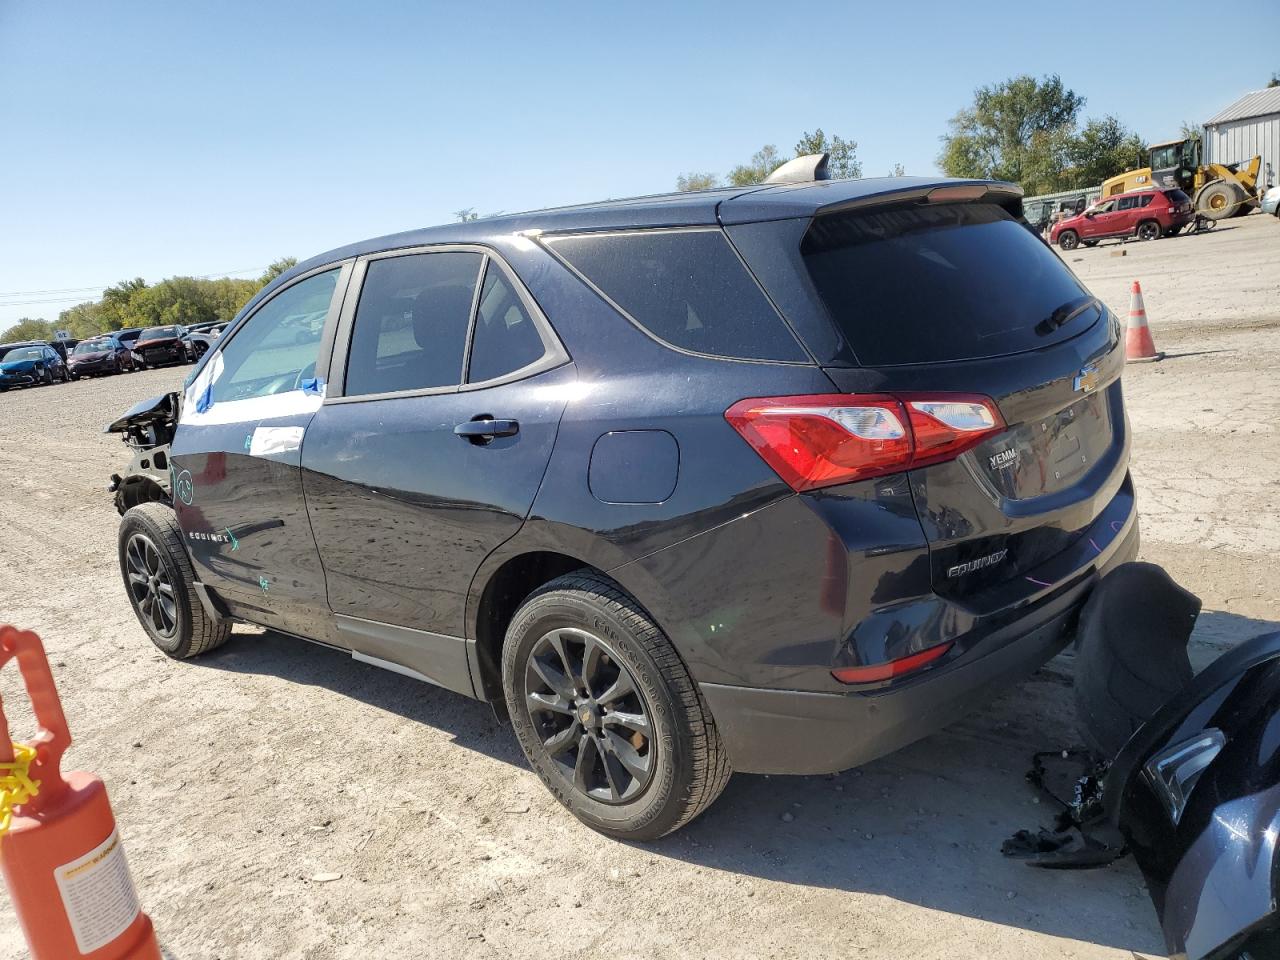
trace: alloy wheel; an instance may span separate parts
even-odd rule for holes
[[[629,670],[604,641],[579,628],[556,628],[537,639],[526,662],[524,687],[526,707],[534,732],[560,776],[576,791],[607,805],[632,802],[648,786],[656,766],[657,755],[650,710]]]
[[[177,628],[177,608],[172,579],[158,549],[150,538],[143,534],[137,533],[130,537],[126,549],[127,578],[131,600],[158,635],[166,638],[173,637]]]

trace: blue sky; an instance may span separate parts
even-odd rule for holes
[[[447,220],[463,206],[485,213],[668,190],[685,170],[725,172],[768,142],[788,153],[802,131],[818,127],[856,140],[866,175],[884,174],[898,161],[912,174],[934,173],[939,136],[976,87],[1020,73],[1057,73],[1088,100],[1085,115],[1115,114],[1150,140],[1174,136],[1184,118],[1200,122],[1280,69],[1276,30],[1240,25],[1226,54],[1196,55],[1196,4],[1166,1],[1151,18],[1112,4],[872,4],[521,3],[137,2],[0,0],[0,330],[24,314],[51,319],[77,299],[97,299],[97,287],[126,278],[256,271],[281,255],[304,257],[356,239]]]

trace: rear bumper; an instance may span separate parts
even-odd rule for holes
[[[736,771],[753,773],[814,774],[838,771],[865,763],[927,736],[991,698],[994,693],[1026,677],[1061,650],[1071,638],[1076,615],[1097,580],[1115,566],[1136,557],[1139,539],[1136,511],[1131,511],[1122,527],[1089,565],[1041,596],[1010,621],[1008,610],[991,614],[987,621],[1005,621],[970,645],[957,644],[957,651],[918,675],[873,690],[829,693],[769,689],[705,682],[700,684]]]

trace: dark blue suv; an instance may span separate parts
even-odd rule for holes
[[[112,426],[162,470],[119,480],[121,570],[140,621],[162,651],[185,658],[223,643],[233,620],[250,622],[350,652],[354,658],[485,700],[504,701],[526,757],[548,788],[585,823],[612,836],[646,840],[677,829],[714,801],[732,771],[809,774],[856,766],[921,737],[1035,669],[1071,640],[1076,612],[1101,576],[1136,553],[1138,540],[1117,322],[1023,221],[1019,189],[1004,183],[905,178],[838,181],[792,178],[791,182],[610,202],[430,228],[350,245],[300,264],[254,297],[193,372],[183,393],[143,404]]]

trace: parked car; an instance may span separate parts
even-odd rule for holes
[[[127,347],[132,350],[139,336],[142,332],[143,328],[139,327],[133,328],[124,328],[120,330],[111,332],[113,336]],[[141,361],[136,356],[134,359],[142,366]]]
[[[146,328],[141,331],[132,347],[134,357],[147,367],[155,367],[173,363],[185,363],[193,359],[183,339],[186,332],[181,325],[167,325]]]
[[[68,365],[70,374],[75,380],[82,376],[122,373],[134,371],[137,367],[131,351],[114,336],[107,335],[83,340],[73,349]]]
[[[611,836],[649,840],[681,827],[715,800],[733,771],[813,775],[860,765],[926,735],[1034,670],[1070,642],[1073,618],[1098,579],[1137,552],[1138,529],[1120,378],[1125,356],[1118,322],[1026,225],[1016,185],[928,178],[819,181],[799,171],[786,183],[603,203],[439,227],[357,243],[298,265],[255,295],[177,393],[139,405],[109,427],[165,473],[115,478],[122,581],[152,643],[173,658],[193,657],[227,641],[232,620],[248,621],[349,651],[354,658],[474,697],[504,702],[526,758],[552,793],[586,824]]]
[[[12,387],[51,384],[58,380],[65,382],[69,379],[67,369],[60,356],[46,343],[30,343],[26,344],[9,345],[0,359],[0,390],[6,390]]]
[[[1082,243],[1091,247],[1104,238],[1136,237],[1140,240],[1151,240],[1174,235],[1195,218],[1191,199],[1179,189],[1144,189],[1109,197],[1077,215],[1060,220],[1050,231],[1050,242],[1070,251]]]
[[[225,327],[225,323],[194,325],[188,328],[182,339],[188,358],[192,361],[198,360],[216,341]]]
[[[1260,207],[1263,213],[1274,215],[1280,218],[1280,186],[1269,188],[1262,196]]]

